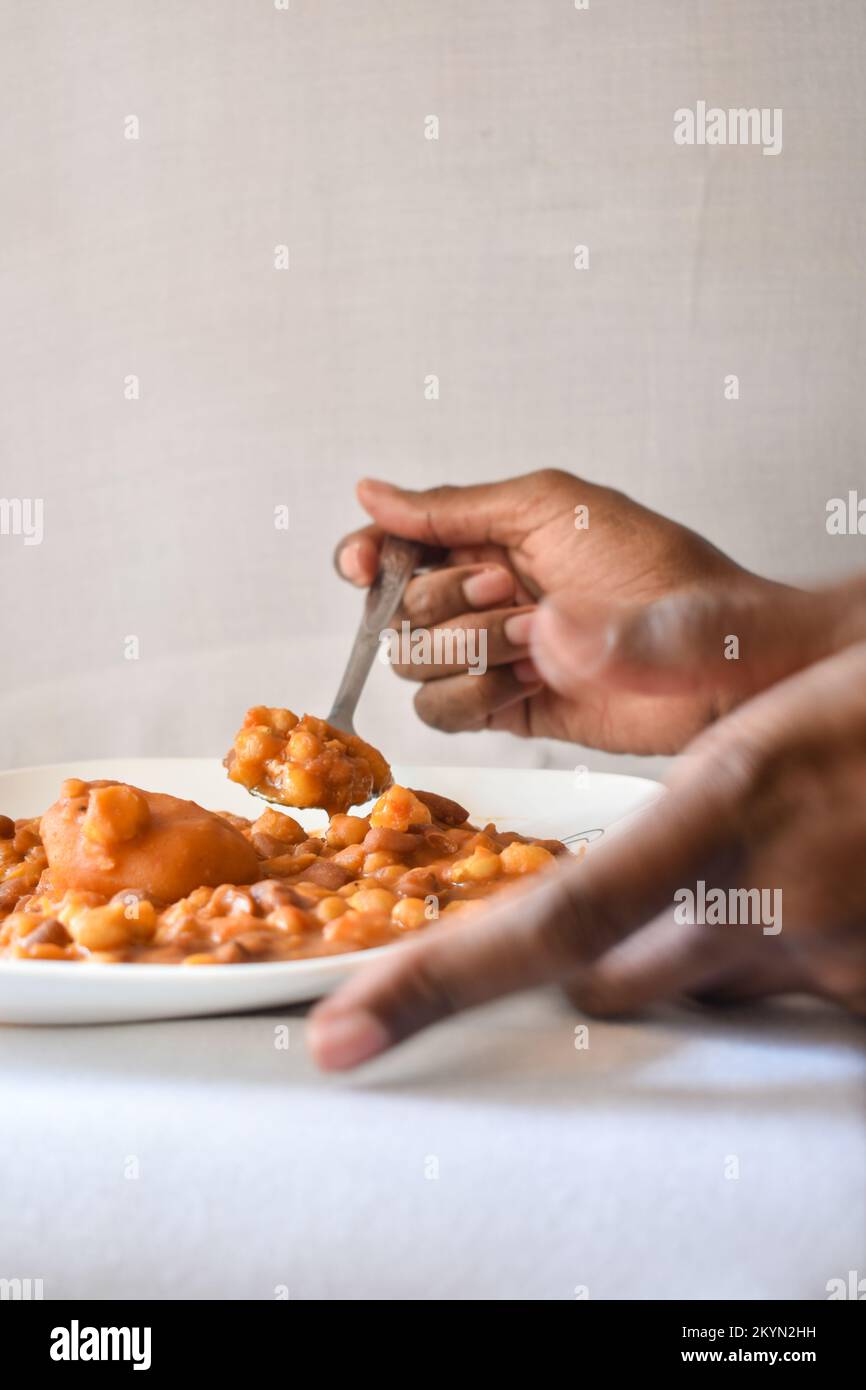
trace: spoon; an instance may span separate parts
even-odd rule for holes
[[[335,700],[326,722],[344,733],[356,734],[353,719],[357,704],[376,655],[381,632],[391,621],[398,609],[408,582],[421,556],[422,546],[388,534],[384,539],[380,554],[379,571],[368,592],[361,620]],[[247,787],[251,795],[272,804],[284,806],[284,802],[270,795],[260,787]]]
[[[398,609],[407,585],[419,561],[422,547],[418,544],[388,534],[382,544],[378,574],[368,592],[361,620],[335,700],[326,722],[346,733],[356,733],[353,720],[358,701],[377,652],[381,631],[388,626]]]

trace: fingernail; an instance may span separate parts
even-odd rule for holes
[[[578,667],[588,672],[596,670],[602,663],[607,653],[609,642],[608,630],[603,626],[599,628],[572,631],[567,634],[568,648],[572,662]]]
[[[570,666],[577,666],[593,669],[601,664],[610,651],[614,632],[610,619],[609,610],[590,610],[579,618],[572,613],[567,613],[551,602],[545,602],[538,611],[538,622],[532,632],[536,645],[546,648],[554,648],[569,661]]]
[[[347,1014],[312,1018],[308,1026],[308,1044],[315,1060],[324,1070],[346,1070],[356,1066],[385,1050],[391,1040],[383,1022],[365,1009]]]
[[[366,477],[359,481],[358,486],[360,488],[394,492],[399,491],[396,485],[383,480]]]
[[[520,613],[508,618],[504,624],[504,632],[507,640],[514,646],[524,646],[528,645],[530,633],[535,615],[535,609],[530,612]]]
[[[463,594],[470,606],[480,608],[503,601],[513,595],[514,587],[512,576],[502,567],[494,567],[469,576],[463,583]]]
[[[361,545],[356,541],[347,546],[340,552],[339,563],[340,570],[344,577],[353,582],[360,582],[364,577],[360,558],[361,552]]]
[[[531,658],[525,658],[514,663],[511,668],[516,679],[521,683],[542,686],[543,682],[540,673]]]
[[[562,695],[571,693],[584,682],[600,677],[612,644],[613,630],[605,614],[595,613],[579,623],[547,601],[539,607],[537,623],[532,628],[531,655],[546,683]]]

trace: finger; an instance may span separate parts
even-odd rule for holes
[[[799,962],[808,976],[810,991],[832,1000],[858,1015],[866,1015],[866,924],[861,920],[851,927],[816,937],[798,955]]]
[[[725,972],[719,979],[702,984],[690,991],[698,1002],[713,1005],[744,1003],[781,994],[814,992],[814,987],[799,962],[777,951],[766,961],[751,961],[744,967]]]
[[[568,694],[587,681],[648,694],[677,694],[712,690],[741,699],[822,658],[848,641],[851,624],[850,594],[836,589],[806,594],[768,582],[682,591],[645,605],[587,604],[560,593],[542,607],[532,631],[532,655],[545,678],[560,694]]]
[[[398,625],[395,629],[399,639],[394,643],[392,666],[396,673],[405,679],[420,681],[436,681],[468,671],[477,679],[491,668],[517,662],[527,657],[526,637],[534,609],[502,609],[476,615],[465,614],[429,629],[418,628],[403,633]]]
[[[400,617],[408,620],[413,627],[427,628],[464,613],[469,609],[484,609],[513,600],[515,592],[515,576],[503,566],[480,565],[474,564],[433,569],[413,578],[405,590]]]
[[[543,500],[545,472],[502,482],[461,487],[444,486],[418,491],[401,488],[382,481],[365,479],[357,486],[359,500],[378,525],[391,533],[442,549],[480,544],[516,545],[532,524],[527,515],[529,503],[537,507],[539,495]]]
[[[504,894],[479,920],[434,928],[429,934],[359,974],[314,1012],[309,1044],[318,1063],[329,1070],[353,1066],[446,1016],[520,989],[564,980],[595,960],[668,907],[677,888],[704,874],[733,828],[732,795],[735,779],[730,777],[712,789],[706,785],[670,794],[630,832],[596,849],[588,858],[540,876],[540,880]]]
[[[354,532],[341,539],[334,552],[333,563],[339,575],[359,587],[369,587],[378,573],[381,547],[386,534],[380,526],[370,525]],[[439,552],[430,548],[422,548],[419,565],[424,565],[435,562],[439,557]]]
[[[691,993],[717,983],[721,974],[725,978],[738,970],[745,949],[726,929],[704,924],[678,924],[668,913],[609,950],[592,966],[580,972],[566,985],[565,993],[580,1010],[600,1018],[632,1014],[657,1001]]]
[[[359,587],[368,587],[373,581],[378,571],[379,554],[384,534],[381,528],[375,525],[369,525],[345,536],[338,543],[334,553],[333,561],[338,575]]]
[[[538,693],[541,687],[533,675],[507,666],[488,670],[479,676],[468,673],[447,676],[424,684],[414,698],[415,711],[425,724],[444,732],[452,733],[485,729],[500,712]]]

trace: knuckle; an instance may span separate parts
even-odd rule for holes
[[[862,928],[856,933],[847,933],[843,941],[830,946],[824,945],[821,950],[813,953],[809,963],[809,974],[820,991],[847,1009],[857,1014],[866,1013],[866,937]]]
[[[785,773],[786,758],[784,749],[775,740],[767,738],[763,730],[752,727],[735,714],[727,719],[710,725],[692,743],[690,764],[670,778],[671,785],[690,780],[693,767],[699,768],[702,781],[717,807],[722,820],[729,816],[742,828],[741,819],[746,808],[777,789]]]
[[[417,952],[414,959],[408,963],[401,990],[406,999],[411,1001],[410,1010],[413,1015],[426,1021],[448,1017],[460,1009],[460,999],[451,980],[441,967],[435,951],[428,948]]]
[[[435,579],[430,575],[415,581],[408,588],[404,599],[405,613],[413,627],[428,628],[435,623],[440,605],[438,590],[441,586],[441,580]]]
[[[596,1018],[612,1018],[624,1012],[623,1004],[616,990],[605,980],[594,972],[589,972],[578,981],[572,984],[567,991],[568,998],[580,1012]]]
[[[485,717],[482,703],[483,693],[456,682],[447,682],[449,688],[445,690],[446,681],[437,681],[424,685],[416,694],[414,704],[419,718],[427,725],[445,732],[458,732],[480,726]],[[472,677],[474,684],[480,684],[484,677]]]
[[[425,672],[429,669],[420,665],[415,665],[400,663],[390,663],[392,670],[400,679],[416,683],[425,680]]]
[[[552,467],[546,467],[526,476],[534,486],[540,486],[551,489],[560,488],[564,485],[572,486],[577,481],[574,476],[565,470]]]
[[[552,897],[541,923],[539,933],[539,948],[554,961],[562,961],[564,965],[582,960],[591,961],[598,957],[620,937],[621,923],[608,904],[573,886],[564,873],[559,881],[551,880],[550,890]]]
[[[414,707],[417,715],[425,725],[446,732],[453,732],[466,727],[453,704],[443,697],[443,693],[434,685],[424,685],[414,696]]]
[[[431,501],[436,502],[447,501],[455,496],[461,489],[455,485],[449,484],[440,484],[415,495],[421,504],[427,503]]]
[[[668,596],[650,604],[627,616],[616,633],[615,653],[640,665],[655,665],[681,660],[684,656],[695,658],[714,620],[714,609],[704,596],[693,594],[678,594]]]

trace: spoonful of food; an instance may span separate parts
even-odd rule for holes
[[[421,546],[389,535],[382,545],[379,572],[368,593],[359,627],[331,710],[325,721],[306,714],[299,718],[288,709],[260,706],[250,709],[225,761],[229,777],[247,788],[252,794],[276,804],[298,808],[320,808],[334,816],[379,794],[392,783],[390,767],[382,755],[358,736],[353,725],[356,707],[377,652],[381,634],[397,613],[407,584],[420,558]]]

